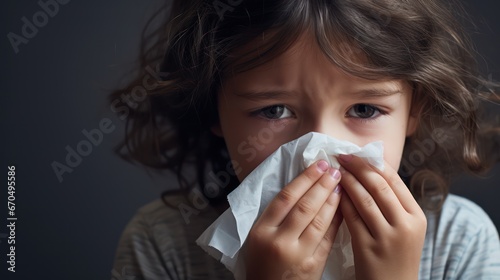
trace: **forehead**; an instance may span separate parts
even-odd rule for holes
[[[278,85],[290,82],[291,78],[299,76],[299,72],[303,74],[308,74],[307,70],[311,70],[321,73],[329,73],[331,74],[327,79],[331,77],[333,83],[336,78],[359,84],[377,84],[384,83],[393,88],[400,83],[391,83],[397,79],[387,76],[380,76],[375,79],[369,79],[350,73],[337,65],[325,52],[318,44],[314,36],[310,33],[304,32],[279,53],[274,55],[266,54],[269,43],[273,41],[275,33],[266,33],[235,51],[234,55],[237,59],[236,64],[245,64],[252,59],[259,61],[243,71],[232,71],[226,80],[243,87],[246,83],[274,84]],[[367,63],[367,58],[355,47],[351,47],[346,43],[340,42],[338,48],[340,52],[344,51],[346,55],[351,55],[348,59],[354,64],[362,65]]]
[[[369,76],[368,73],[363,73],[363,69],[370,69],[366,66],[370,63],[368,58],[362,50],[353,42],[349,42],[345,39],[334,42],[327,45],[320,45],[315,35],[314,31],[307,30],[294,37],[293,35],[284,37],[280,34],[281,30],[270,30],[253,39],[247,43],[234,49],[229,55],[224,68],[226,69],[224,77],[229,78],[233,76],[253,70],[258,67],[259,71],[271,68],[287,67],[290,63],[294,63],[299,58],[305,55],[310,59],[313,59],[319,62],[328,62],[342,70],[345,73],[360,77]],[[389,76],[378,75],[377,79],[385,79]]]

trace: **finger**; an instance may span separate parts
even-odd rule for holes
[[[363,238],[369,237],[373,240],[373,236],[358,212],[348,194],[345,191],[344,193],[339,206],[343,216],[344,220],[345,221],[350,233],[354,240],[363,240]]]
[[[328,164],[325,160],[320,160],[307,168],[298,176],[282,189],[268,205],[257,222],[263,225],[278,227],[283,221],[290,211],[298,201],[328,169]]]
[[[311,244],[318,244],[324,237],[327,231],[332,223],[332,220],[338,208],[341,196],[341,189],[340,185],[337,185],[334,190],[329,196],[326,200],[317,214],[310,223],[305,229],[299,237],[299,241],[302,243]]]
[[[387,167],[382,171],[378,171],[382,176],[391,187],[401,203],[407,212],[411,214],[420,213],[422,210],[420,206],[416,201],[413,195],[407,185],[403,181],[399,175],[396,170],[394,170],[385,160],[383,164]]]
[[[356,212],[364,222],[364,223],[370,230],[373,236],[377,236],[377,234],[383,232],[389,225],[379,206],[375,200],[365,187],[358,181],[356,177],[347,170],[343,170],[342,173],[341,185],[349,197],[356,210]]]
[[[330,221],[326,222],[320,219],[321,218],[316,219],[318,213],[327,200],[334,189],[338,184],[340,179],[340,172],[336,169],[330,168],[297,202],[291,210],[280,226],[279,231],[291,238],[298,239],[305,229],[311,225],[317,229],[310,229],[325,232],[326,232]]]
[[[314,259],[321,261],[325,261],[328,257],[330,253],[341,223],[343,219],[342,213],[341,211],[337,211],[334,216],[332,221],[329,226],[328,229],[323,236],[321,241],[316,248],[313,254]]]
[[[362,159],[354,156],[348,157],[344,156],[340,157],[342,165],[347,171],[353,175],[360,184],[362,188],[349,188],[351,198],[361,215],[364,217],[364,210],[357,207],[366,206],[370,212],[375,203],[377,207],[378,207],[388,223],[392,225],[398,221],[405,218],[406,210],[395,193],[389,182],[370,165]],[[346,181],[352,178],[346,177]],[[390,167],[386,167],[388,170]]]
[[[374,172],[375,172],[384,178],[385,181],[392,190],[398,199],[399,202],[404,209],[409,213],[421,212],[421,208],[415,200],[408,187],[404,183],[398,173],[392,167],[388,162],[384,161],[384,169],[380,170],[364,162],[360,159],[356,157],[352,156],[343,156],[339,158],[346,169],[353,164],[358,164],[356,163],[360,161],[366,165]],[[356,177],[355,170],[351,170]]]

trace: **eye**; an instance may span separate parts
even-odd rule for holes
[[[254,112],[254,114],[258,115],[267,119],[281,119],[291,117],[293,116],[293,113],[287,108],[283,105],[273,105],[258,110],[258,111]]]
[[[366,104],[357,104],[353,106],[352,106],[346,114],[350,117],[366,119],[370,118],[374,118],[381,114],[381,110],[374,106]]]

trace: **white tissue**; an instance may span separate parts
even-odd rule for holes
[[[243,258],[239,256],[239,252],[243,245],[253,224],[270,202],[280,190],[310,165],[320,159],[326,160],[331,166],[336,168],[340,166],[335,156],[341,154],[352,154],[366,159],[370,164],[382,170],[384,165],[383,156],[383,145],[381,141],[373,142],[361,147],[347,141],[342,141],[320,133],[311,132],[299,138],[283,145],[267,158],[244,179],[239,186],[228,195],[230,207],[197,239],[196,243],[212,256],[220,261],[232,272],[237,280],[245,279],[245,271]],[[349,231],[343,221],[338,232],[324,272],[322,278],[323,280],[354,279],[354,262]]]

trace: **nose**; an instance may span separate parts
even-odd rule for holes
[[[348,138],[348,133],[345,126],[342,121],[337,118],[333,113],[322,113],[318,110],[315,114],[311,115],[308,119],[303,121],[301,128],[301,136],[309,132],[316,132],[328,135],[335,138],[340,139],[344,139]]]

